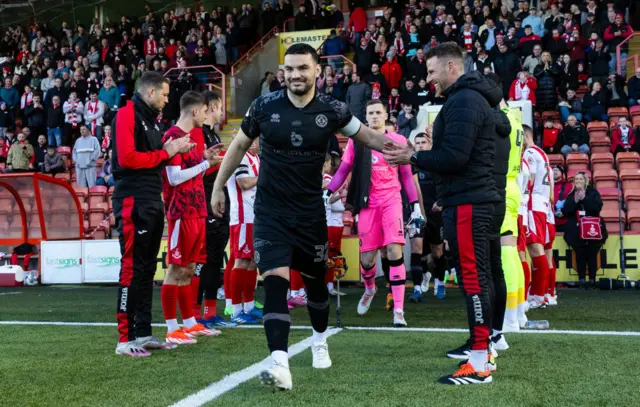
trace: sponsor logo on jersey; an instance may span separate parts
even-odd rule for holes
[[[303,141],[303,137],[299,134],[295,132],[292,132],[291,135],[291,142],[293,146],[297,147],[301,146]]]
[[[315,119],[316,125],[321,128],[323,128],[327,126],[328,122],[328,120],[326,116],[322,114],[318,115],[317,115]]]
[[[302,126],[302,125],[301,121],[296,120],[291,123],[293,127],[297,127]]]
[[[280,121],[280,115],[276,113],[275,113],[271,115],[271,122],[274,123],[279,123]]]
[[[379,159],[376,155],[372,155],[372,164],[374,164],[378,163]]]

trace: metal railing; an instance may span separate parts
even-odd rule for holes
[[[636,68],[640,67],[640,46],[631,46],[630,42],[636,36],[640,35],[640,32],[634,32],[617,46],[615,51],[616,55],[616,70],[619,75],[622,75],[622,71],[621,56],[622,49],[626,44],[629,48],[627,55],[627,59],[624,63],[628,65],[629,60],[633,61],[633,68],[630,73],[630,70],[626,70],[627,75],[632,74]]]
[[[353,72],[356,72],[357,68],[353,61],[343,55],[331,55],[329,56],[320,56],[321,61],[322,60],[337,59],[341,59],[343,60],[342,64],[343,66],[347,64],[351,65],[353,69]],[[330,65],[330,62],[329,64],[328,60],[326,64],[321,62],[321,65],[323,65],[323,70],[325,65]]]
[[[227,123],[227,114],[226,103],[227,99],[226,84],[226,74],[217,67],[213,65],[204,65],[200,66],[190,66],[182,68],[178,67],[172,68],[165,72],[164,77],[173,80],[179,79],[181,74],[185,71],[189,72],[197,78],[198,75],[206,75],[206,83],[198,83],[199,86],[211,90],[215,89],[219,91],[222,99],[223,113],[222,121],[220,124],[220,129],[222,129],[223,125]],[[218,85],[213,82],[221,80],[221,85]],[[195,70],[205,70],[205,69],[209,71],[192,72]]]
[[[250,62],[252,57],[257,53],[260,52],[266,43],[268,41],[275,36],[277,36],[280,31],[286,32],[287,23],[295,20],[294,17],[286,20],[283,24],[282,30],[277,26],[273,28],[266,34],[251,48],[238,59],[231,67],[231,76],[235,76],[242,67],[246,64]]]

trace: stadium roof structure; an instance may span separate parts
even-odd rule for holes
[[[58,240],[81,239],[84,235],[84,223],[80,201],[68,182],[41,173],[21,173],[17,174],[0,174],[0,245],[16,245],[28,242],[36,245],[43,240]]]

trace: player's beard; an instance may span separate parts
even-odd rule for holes
[[[298,80],[294,82],[296,83],[300,83],[304,85],[303,89],[298,88],[294,89],[292,85],[295,83],[291,80],[287,80],[287,89],[292,93],[298,96],[303,96],[309,93],[313,88],[313,86],[314,82],[310,82],[309,80],[305,79],[301,80]]]

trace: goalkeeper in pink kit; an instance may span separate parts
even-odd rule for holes
[[[352,205],[354,215],[358,214],[358,229],[360,240],[360,267],[366,290],[358,305],[358,312],[361,316],[366,313],[377,290],[375,284],[377,250],[385,249],[390,265],[390,282],[394,304],[394,326],[399,327],[407,326],[403,312],[406,274],[403,256],[403,247],[405,243],[405,230],[401,190],[404,188],[413,209],[409,223],[412,228],[419,229],[425,223],[418,201],[418,196],[410,165],[393,166],[387,163],[381,154],[349,140],[340,166],[324,194],[325,203],[332,193],[340,188],[351,172],[353,173],[348,189],[347,202]],[[383,132],[388,115],[384,104],[378,100],[370,100],[366,106],[366,118],[370,128]],[[386,136],[397,143],[406,144],[406,139],[398,134],[387,131]]]

